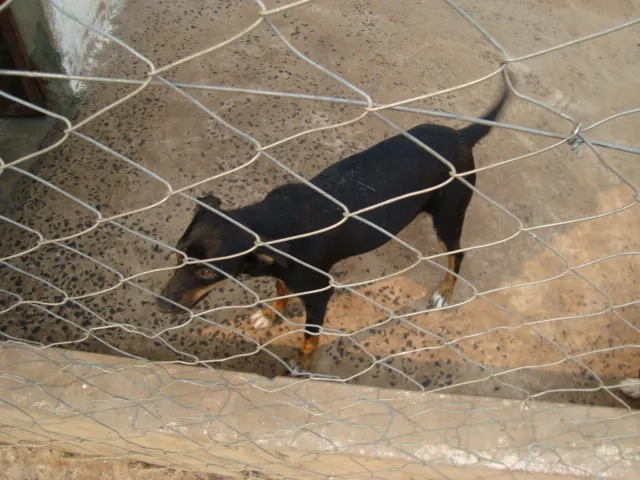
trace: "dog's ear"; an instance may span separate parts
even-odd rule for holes
[[[278,265],[282,268],[288,268],[289,258],[265,246],[260,246],[254,252],[254,256],[258,263],[264,266]],[[273,244],[274,248],[286,253],[288,253],[290,246],[287,242]]]
[[[210,193],[198,198],[199,201],[208,205],[215,209],[219,209],[219,208],[221,204],[221,199],[213,194]],[[198,208],[204,208],[200,205],[198,205]]]

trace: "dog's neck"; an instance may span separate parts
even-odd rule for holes
[[[254,232],[261,236],[265,236],[271,238],[281,238],[295,233],[288,232],[292,226],[290,222],[291,218],[296,214],[289,208],[283,205],[283,208],[275,209],[271,206],[266,205],[264,200],[235,210],[229,214],[239,222]]]

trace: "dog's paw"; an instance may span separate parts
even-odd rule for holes
[[[640,399],[640,379],[627,378],[622,381],[620,389],[624,394],[634,399]]]
[[[251,326],[255,329],[265,329],[270,327],[273,325],[273,321],[266,317],[262,311],[260,310],[251,315],[250,320]]]
[[[433,294],[428,306],[428,308],[440,308],[448,306],[448,303],[442,295],[437,291],[436,290]]]

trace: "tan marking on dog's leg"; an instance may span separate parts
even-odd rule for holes
[[[446,273],[445,277],[438,289],[439,292],[442,296],[447,304],[450,304],[453,295],[455,284],[457,279],[455,275],[451,272],[455,272],[456,262],[455,255],[448,255],[448,267],[450,271]]]
[[[290,298],[285,298],[281,299],[278,299],[271,303],[271,305],[278,313],[282,314],[285,310]],[[292,293],[281,280],[278,279],[276,282],[276,296],[281,297]],[[273,322],[277,317],[277,313],[270,309],[265,307],[262,311],[263,315]]]
[[[456,267],[456,257],[454,253],[447,256],[448,262],[448,267],[449,271],[447,271],[445,277],[436,290],[433,295],[430,304],[430,308],[440,308],[449,305],[453,296],[454,289],[457,278],[454,274]],[[446,245],[442,240],[438,239],[440,245],[445,252],[449,251]]]
[[[320,335],[312,335],[314,336],[305,337],[302,344],[299,355],[299,364],[303,371],[310,371],[313,363],[314,355],[317,349],[319,343]]]
[[[259,329],[264,328],[268,328],[273,325],[278,316],[276,312],[283,314],[290,299],[291,298],[285,298],[283,299],[278,299],[272,302],[271,307],[277,311],[275,311],[267,307],[263,307],[260,311],[256,312],[251,316],[250,320],[253,327]],[[281,297],[292,293],[281,280],[277,279],[276,282],[276,296]]]

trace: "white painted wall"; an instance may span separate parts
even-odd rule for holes
[[[76,75],[88,74],[95,65],[95,56],[106,43],[111,40],[91,30],[53,6],[53,2],[62,10],[95,27],[107,33],[113,33],[112,19],[121,11],[124,6],[125,0],[43,0],[48,18],[57,48],[61,55],[63,66],[67,74]],[[72,81],[71,86],[76,93],[82,90],[86,87],[83,82]]]

